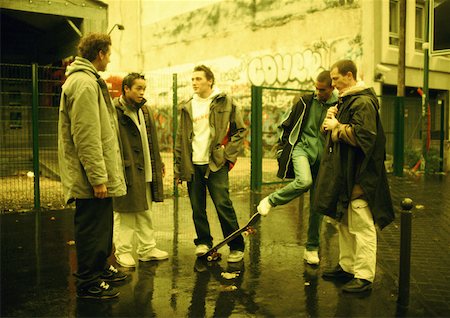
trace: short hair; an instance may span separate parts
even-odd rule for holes
[[[108,52],[109,48],[112,44],[110,36],[106,34],[98,33],[91,33],[81,39],[78,45],[78,51],[80,56],[92,62],[97,58],[99,51],[103,51],[104,53]]]
[[[204,65],[198,65],[194,67],[194,72],[198,71],[202,71],[204,72],[207,79],[208,80],[212,80],[212,84],[211,87],[214,85],[215,81],[214,75],[210,68]]]
[[[318,74],[318,75],[316,79],[317,82],[324,83],[328,86],[331,87],[332,85],[332,80],[330,75],[330,71],[326,70],[325,70]]]
[[[131,90],[132,85],[133,85],[135,80],[137,79],[141,79],[145,80],[145,79],[144,75],[139,73],[133,72],[134,73],[130,73],[123,78],[122,83],[122,92],[124,96],[125,94],[125,86],[129,87]]]
[[[346,75],[349,72],[351,72],[355,81],[357,78],[357,68],[355,64],[352,60],[339,60],[332,65],[331,70],[332,70],[335,68],[337,68],[339,73],[342,75]]]

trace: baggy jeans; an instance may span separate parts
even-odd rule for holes
[[[205,176],[209,167],[207,165],[194,165],[194,173],[192,181],[188,182],[188,191],[193,212],[193,219],[197,237],[194,241],[195,245],[204,244],[212,247],[213,238],[210,232],[210,228],[206,211],[206,188],[208,190],[217,212],[224,238],[239,228],[236,214],[229,196],[229,190],[228,167],[226,165],[216,172],[210,172],[208,176]],[[242,234],[229,243],[230,250],[238,250],[243,251],[245,246]]]

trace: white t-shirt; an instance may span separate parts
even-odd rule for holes
[[[192,159],[194,164],[208,164],[210,155],[209,151],[210,145],[210,127],[209,123],[210,107],[211,102],[215,96],[217,96],[220,92],[217,88],[213,88],[212,94],[206,98],[202,98],[195,94],[193,95],[192,106],[193,128],[193,135],[194,133],[192,144],[193,152]]]

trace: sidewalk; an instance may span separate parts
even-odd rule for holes
[[[5,214],[0,216],[1,226],[1,317],[145,317],[149,316],[168,317],[392,317],[450,317],[450,180],[449,176],[396,177],[390,176],[390,183],[397,219],[381,232],[378,241],[377,273],[372,292],[357,295],[345,294],[340,290],[341,284],[323,280],[320,272],[336,263],[338,252],[336,229],[325,221],[322,228],[321,265],[316,268],[305,264],[302,259],[309,206],[307,197],[273,209],[267,217],[262,219],[256,234],[246,238],[246,254],[243,262],[233,265],[226,262],[228,248],[223,248],[224,259],[214,263],[196,262],[193,243],[194,231],[188,197],[179,198],[178,202],[166,200],[154,216],[158,247],[169,252],[170,260],[160,262],[140,262],[135,270],[128,272],[129,278],[118,287],[121,293],[118,299],[110,301],[84,301],[76,299],[73,273],[76,269],[75,245],[69,245],[73,238],[73,211],[50,211],[38,213]],[[409,308],[404,310],[397,305],[398,287],[400,232],[400,200],[409,196],[414,202],[413,214],[410,299]],[[245,193],[232,196],[240,223],[244,223],[255,210],[256,202],[266,194],[256,195]],[[220,228],[211,202],[207,202],[213,236],[220,240]],[[240,274],[235,278],[226,280],[224,272]]]

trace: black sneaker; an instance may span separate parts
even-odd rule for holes
[[[341,266],[339,264],[330,270],[327,270],[323,271],[322,276],[325,279],[334,279],[349,280],[353,278],[355,276],[354,275],[343,270]]]
[[[116,290],[104,281],[102,281],[95,285],[92,285],[88,287],[77,290],[77,296],[78,298],[89,299],[109,299],[114,298],[119,296],[119,291]]]
[[[106,282],[117,282],[125,280],[127,277],[128,276],[124,273],[116,269],[114,266],[110,265],[110,267],[109,268],[104,270],[101,276],[101,280],[102,279]]]

